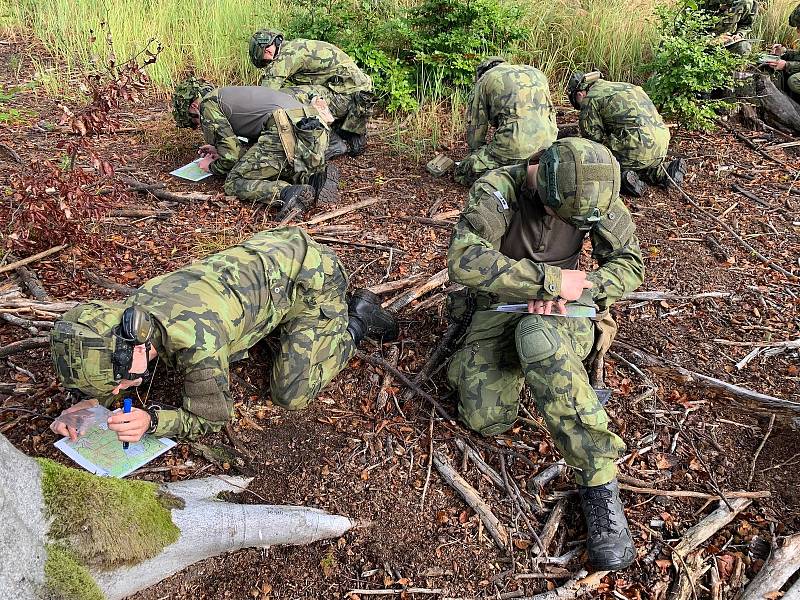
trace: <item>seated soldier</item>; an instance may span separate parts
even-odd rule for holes
[[[742,55],[749,54],[752,50],[752,40],[748,38],[752,32],[753,23],[758,11],[758,0],[702,0],[697,7],[719,18],[711,32],[715,37],[715,42],[723,45],[731,52]]]
[[[647,188],[642,179],[661,187],[668,187],[670,182],[664,171],[678,184],[682,183],[686,170],[686,162],[682,159],[675,159],[663,167],[670,140],[669,130],[651,100],[641,87],[625,82],[604,81],[598,71],[588,73],[574,72],[569,81],[566,89],[571,105],[580,111],[579,124],[581,135],[608,147],[619,162],[622,170],[622,191],[636,197],[641,197]]]
[[[329,132],[317,109],[296,99],[293,95],[256,86],[228,86],[214,89],[208,82],[191,78],[177,85],[173,95],[173,115],[178,127],[201,128],[206,144],[198,150],[203,157],[199,164],[201,169],[226,177],[224,188],[226,193],[246,201],[262,202],[280,208],[279,218],[295,209],[304,211],[313,207],[320,198],[325,202],[338,202],[338,169],[325,166]],[[253,144],[248,148],[241,138]]]
[[[366,145],[366,125],[374,104],[373,84],[371,78],[360,69],[351,57],[334,45],[324,41],[299,39],[285,41],[282,32],[264,29],[254,32],[249,44],[249,56],[253,65],[264,70],[259,84],[277,90],[289,84],[324,97],[335,120],[333,126],[334,132],[344,140],[351,156],[356,156],[364,152]]]
[[[772,53],[781,57],[777,60],[769,61],[763,63],[776,71],[781,72],[783,76],[779,86],[783,91],[792,95],[795,101],[800,101],[800,51],[786,48],[780,44],[775,44],[772,49]],[[790,26],[795,28],[799,36],[800,34],[800,4],[791,13],[788,20]]]
[[[630,213],[618,196],[620,177],[618,163],[606,147],[583,138],[566,138],[556,142],[542,154],[539,164],[524,164],[492,170],[472,186],[467,204],[453,233],[448,253],[450,281],[467,286],[474,312],[461,349],[455,353],[448,367],[448,378],[459,394],[459,417],[474,431],[494,436],[511,428],[518,413],[521,389],[526,382],[559,452],[574,471],[587,524],[589,560],[598,569],[620,569],[632,564],[636,554],[619,495],[615,462],[625,443],[608,429],[608,418],[589,380],[583,361],[592,353],[603,355],[617,329],[607,311],[614,302],[643,283],[644,266]],[[565,302],[579,300],[602,311],[596,319],[555,316],[566,309]],[[599,268],[590,272],[577,269],[583,242],[588,233]],[[492,311],[496,302],[527,302],[529,314]]]
[[[289,227],[260,233],[242,243],[173,272],[147,281],[123,302],[92,301],[76,306],[56,322],[50,337],[55,369],[65,389],[108,404],[124,390],[144,384],[160,360],[183,375],[182,408],[153,405],[133,409],[129,414],[115,413],[109,420],[109,428],[116,431],[121,441],[137,442],[145,432],[187,439],[221,429],[232,416],[234,403],[229,386],[229,364],[246,357],[248,349],[277,329],[281,345],[273,364],[271,382],[272,402],[290,410],[304,408],[346,364],[364,336],[392,341],[399,334],[394,316],[381,309],[379,298],[367,290],[357,290],[348,303],[346,296],[347,279],[341,264],[332,250],[313,241],[301,228]],[[74,438],[77,434],[62,423],[54,431]],[[87,400],[67,410],[85,407]]]
[[[479,64],[476,70],[476,83],[468,101],[466,120],[466,134],[467,142],[472,153],[459,163],[453,176],[458,183],[469,185],[488,171],[499,167],[521,163],[540,150],[547,148],[555,141],[558,131],[555,118],[555,110],[551,101],[547,78],[542,72],[531,66],[509,64],[501,57],[490,57]],[[489,125],[497,128],[490,143],[486,141]]]

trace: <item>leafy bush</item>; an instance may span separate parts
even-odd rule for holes
[[[674,5],[657,7],[656,11],[660,24],[661,38],[651,61],[643,69],[654,74],[645,85],[651,98],[665,115],[677,117],[688,129],[712,129],[715,117],[732,106],[730,102],[712,99],[712,93],[734,88],[736,83],[732,74],[743,67],[744,59],[719,45],[712,44],[710,35],[717,18],[699,9],[695,0],[681,0]]]

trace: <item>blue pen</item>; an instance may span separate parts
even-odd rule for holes
[[[132,398],[124,398],[123,413],[130,413],[132,408]],[[123,442],[123,450],[128,450],[129,446],[129,442]]]

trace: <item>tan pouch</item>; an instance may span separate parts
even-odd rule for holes
[[[591,352],[584,363],[589,366],[588,371],[591,383],[595,387],[604,387],[603,377],[604,359],[606,354],[610,349],[617,332],[618,328],[608,309],[598,313],[594,320],[595,330],[595,341]]]
[[[278,109],[273,112],[273,118],[276,124],[281,143],[290,163],[294,163],[296,148],[296,140],[292,123],[288,115],[284,109]]]
[[[455,162],[444,154],[439,154],[426,164],[426,168],[430,174],[436,177],[442,176],[451,170]]]

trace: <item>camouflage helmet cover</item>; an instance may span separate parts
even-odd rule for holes
[[[269,62],[263,58],[264,50],[275,42],[276,49],[273,58],[277,58],[281,46],[284,39],[283,33],[275,30],[262,29],[257,31],[251,36],[249,44],[249,56],[252,64],[258,68],[264,68]]]
[[[50,335],[52,357],[55,370],[64,387],[71,390],[78,390],[85,394],[99,399],[110,398],[112,390],[118,385],[114,373],[112,358],[117,340],[113,330],[119,325],[126,306],[122,303],[97,301],[79,305],[65,313],[60,320],[55,323]]]
[[[552,208],[559,217],[581,230],[590,230],[605,214],[614,200],[618,197],[620,186],[620,166],[608,148],[598,143],[582,138],[564,138],[558,140],[542,154],[537,175],[537,189],[543,204]]]
[[[202,79],[198,79],[193,76],[177,84],[173,94],[173,117],[178,127],[185,128],[194,128],[196,127],[189,115],[189,109],[193,101],[199,97],[201,98],[212,91],[214,87],[212,84]]]
[[[498,65],[507,62],[503,57],[496,56],[492,56],[485,59],[477,65],[476,70],[476,81],[480,79],[484,74],[493,68]]]
[[[795,7],[791,13],[790,13],[788,21],[790,26],[796,28],[800,27],[800,4]]]
[[[581,109],[577,99],[577,92],[587,90],[591,85],[602,77],[601,71],[593,71],[588,73],[584,73],[580,71],[574,71],[568,81],[566,91],[571,105],[576,109]]]

